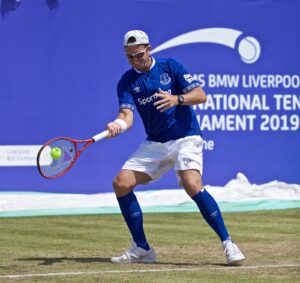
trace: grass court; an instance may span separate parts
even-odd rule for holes
[[[140,282],[173,282],[273,282],[300,282],[300,209],[263,211],[236,213],[223,213],[224,218],[231,236],[245,254],[247,259],[242,267],[228,267],[218,238],[204,221],[199,213],[144,214],[144,221],[145,229],[149,242],[156,249],[158,264],[113,264],[109,262],[111,256],[120,255],[128,246],[129,234],[121,215],[48,216],[36,217],[4,218],[0,219],[0,282]]]

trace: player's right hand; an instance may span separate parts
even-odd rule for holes
[[[109,132],[108,138],[109,137],[114,137],[118,135],[122,131],[121,127],[118,123],[114,122],[109,122],[111,123],[108,123],[106,128]]]

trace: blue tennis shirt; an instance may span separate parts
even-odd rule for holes
[[[195,88],[200,86],[200,83],[192,77],[180,63],[175,60],[170,58],[162,59],[155,59],[152,57],[153,62],[149,73],[143,73],[133,68],[123,74],[118,84],[118,96],[120,109],[127,108],[133,111],[136,109],[141,117],[147,136],[147,140],[159,142],[164,142],[194,135],[201,135],[200,129],[194,112],[191,106],[184,105],[173,107],[161,113],[153,104],[159,99],[155,94],[159,88],[174,95],[186,93]]]

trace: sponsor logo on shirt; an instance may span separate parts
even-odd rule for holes
[[[183,76],[185,80],[189,83],[192,83],[194,79],[193,78],[191,75],[192,74],[184,74],[184,76]]]
[[[152,102],[152,101],[157,99],[158,97],[156,93],[154,93],[154,94],[146,98],[140,99],[142,98],[138,98],[137,100],[139,104],[139,105],[143,105],[143,106],[147,104],[148,103]]]
[[[157,99],[158,99],[157,93],[154,93],[154,94],[146,98],[140,99],[142,98],[138,98],[137,100],[139,104],[139,105],[143,106]],[[167,89],[169,90],[165,90],[171,94],[171,89]]]

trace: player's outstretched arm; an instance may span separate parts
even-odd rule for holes
[[[124,108],[120,110],[118,115],[117,118],[113,121],[107,124],[107,129],[109,132],[109,136],[107,137],[114,137],[118,135],[120,133],[124,132],[133,125],[133,114],[132,110],[125,108]]]

